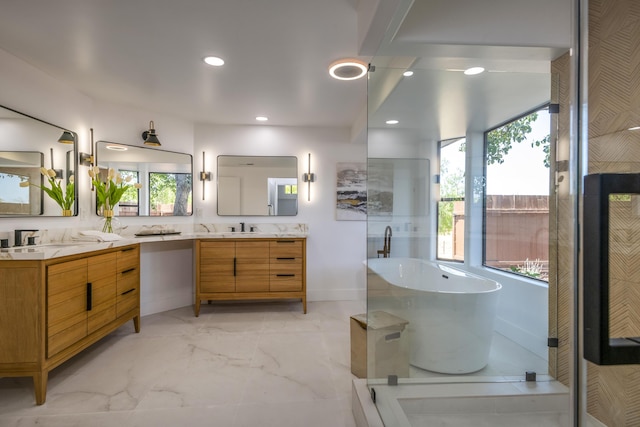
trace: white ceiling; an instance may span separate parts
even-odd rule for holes
[[[262,114],[269,117],[269,124],[296,126],[350,126],[365,105],[366,79],[349,82],[333,80],[326,69],[336,59],[357,56],[356,11],[353,0],[4,0],[0,6],[0,47],[86,94],[97,99],[173,114],[199,122],[231,124],[256,124],[255,117]],[[206,66],[201,59],[209,54],[221,57],[227,62],[222,68]]]
[[[224,124],[256,124],[256,115],[267,115],[271,125],[353,127],[367,110],[367,80],[337,81],[328,76],[327,65],[340,58],[355,57],[368,61],[373,47],[381,43],[371,79],[377,88],[370,95],[371,125],[380,126],[385,114],[399,111],[407,115],[401,126],[420,127],[425,137],[437,139],[466,130],[473,119],[480,128],[516,107],[512,104],[502,113],[496,111],[513,99],[524,105],[539,100],[542,86],[525,83],[527,75],[535,80],[549,71],[549,61],[568,49],[570,42],[570,0],[414,0],[207,0],[2,0],[0,19],[0,48],[96,99],[177,115],[196,122]],[[477,64],[502,74],[477,78],[472,91],[456,70]],[[201,59],[209,54],[223,57],[227,63],[219,69],[204,65]],[[420,70],[411,88],[397,71],[409,67]],[[513,97],[514,83],[532,90]],[[495,112],[478,115],[495,98]]]

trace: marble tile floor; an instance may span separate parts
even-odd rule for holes
[[[243,303],[203,305],[200,317],[194,317],[191,306],[143,317],[140,334],[135,334],[131,322],[50,373],[46,404],[39,406],[35,405],[31,378],[0,378],[0,427],[59,426],[125,427],[130,426],[208,426],[355,427],[351,409],[351,391],[353,376],[350,371],[349,315],[365,312],[365,301],[309,302],[307,315],[301,313],[301,303]]]

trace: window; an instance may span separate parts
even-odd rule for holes
[[[130,186],[123,194],[118,204],[118,216],[139,216],[139,190],[132,186]],[[118,170],[124,180],[129,179],[126,184],[130,185],[134,184],[139,182],[138,172],[136,171]]]
[[[440,193],[438,208],[437,259],[444,260],[464,261],[464,235],[465,155],[464,149],[465,138],[459,138],[442,141],[439,145],[440,171],[439,183]]]
[[[150,216],[158,216],[191,215],[191,209],[192,205],[191,196],[191,174],[181,173],[169,173],[149,172],[150,190],[149,198],[150,202]]]
[[[297,185],[293,184],[295,185],[285,185],[285,194],[291,195],[293,194],[297,194]]]
[[[485,169],[486,185],[484,209],[484,265],[541,280],[548,281],[548,255],[549,241],[548,236],[549,214],[549,157],[550,123],[549,116],[546,107],[518,118],[485,133]]]

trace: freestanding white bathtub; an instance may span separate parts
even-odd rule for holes
[[[417,367],[438,373],[461,374],[478,371],[487,365],[491,344],[497,301],[501,285],[497,282],[440,264],[412,258],[376,258],[368,260],[369,279],[373,273],[374,290],[370,290],[370,305],[378,309],[384,309],[409,321],[408,327],[410,354],[410,363]]]

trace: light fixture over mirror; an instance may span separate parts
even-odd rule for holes
[[[69,131],[68,130],[64,130],[62,134],[58,140],[59,143],[66,144],[74,144],[75,142],[75,138],[73,134]]]
[[[155,128],[154,123],[153,121],[150,121],[149,126],[149,130],[142,133],[142,137],[144,141],[144,144],[150,146],[161,146],[161,144],[157,136]]]

